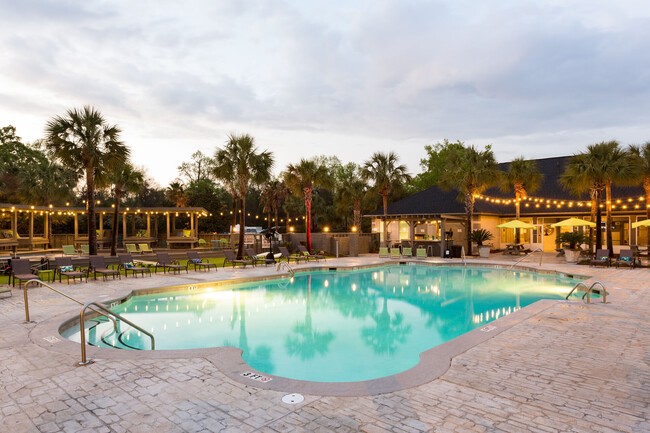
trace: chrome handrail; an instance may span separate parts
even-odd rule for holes
[[[543,254],[543,250],[540,248],[536,248],[536,249],[527,254],[523,257],[510,266],[509,269],[512,270],[515,265],[516,265],[527,258],[528,257],[536,252],[540,252],[540,259],[539,266],[541,266],[542,262]]]
[[[585,282],[580,282],[575,285],[566,297],[565,300],[567,300],[576,289],[581,286],[584,286],[586,290],[585,294],[583,294],[582,299],[587,297],[587,303],[590,303],[590,294],[593,290],[594,286],[599,285],[601,286],[603,290],[602,295],[603,293],[603,303],[606,303],[606,295],[607,291],[603,283],[599,281],[595,281],[588,287]]]
[[[99,313],[109,318],[106,314],[112,315],[117,319],[127,324],[150,337],[151,341],[151,350],[155,350],[155,338],[152,333],[147,331],[125,318],[96,302],[92,301],[85,304],[84,305],[80,313],[80,328],[81,350],[82,361],[77,365],[87,365],[93,361],[87,361],[86,355],[85,322],[84,318],[85,310],[93,306],[98,308],[106,313]]]
[[[293,276],[294,278],[295,272],[288,262],[280,261],[277,266],[276,271],[277,272],[279,272],[282,267],[285,267],[288,271],[292,278]]]
[[[61,295],[79,304],[80,305],[84,305],[84,303],[69,295],[63,292],[58,290],[46,283],[40,280],[35,278],[26,282],[23,287],[24,293],[25,311],[26,319],[26,323],[30,322],[29,308],[27,290],[27,286],[31,283],[40,284]],[[106,316],[108,319],[112,321],[115,329],[117,329],[117,325],[115,320],[112,317]],[[97,313],[101,315],[105,315],[99,311],[92,309]]]

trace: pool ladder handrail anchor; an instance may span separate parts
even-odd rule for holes
[[[514,266],[521,262],[527,258],[531,255],[537,252],[540,252],[540,257],[539,266],[541,266],[542,265],[543,251],[541,248],[537,248],[535,249],[518,260],[509,267],[509,270],[512,270]]]
[[[607,292],[605,287],[603,283],[599,281],[595,281],[588,287],[586,283],[582,282],[577,283],[572,289],[566,297],[565,300],[567,300],[575,290],[582,286],[585,287],[586,291],[581,298],[583,299],[587,296],[587,303],[590,303],[590,293],[593,291],[597,293],[593,288],[598,284],[602,289],[603,303],[606,303],[606,298]]]

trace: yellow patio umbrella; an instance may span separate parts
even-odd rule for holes
[[[632,223],[632,228],[645,227],[649,227],[650,225],[650,219],[646,219],[646,220],[639,221]]]
[[[528,229],[535,228],[535,226],[531,224],[526,223],[519,220],[512,220],[505,223],[498,225],[497,224],[497,228],[509,228],[518,229],[516,228],[523,229]]]
[[[578,226],[583,226],[596,227],[596,224],[592,222],[577,218],[571,218],[552,224],[551,227],[557,227]]]

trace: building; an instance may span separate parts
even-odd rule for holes
[[[390,244],[414,240],[416,245],[431,246],[435,256],[441,251],[441,234],[445,232],[455,245],[465,245],[466,236],[464,223],[465,217],[464,205],[458,198],[458,191],[446,191],[436,186],[409,196],[388,206],[388,214],[385,218],[381,208],[367,215],[372,218],[372,230],[384,238],[382,220],[388,221],[387,239]],[[553,251],[557,248],[556,238],[563,231],[569,231],[573,228],[552,228],[552,224],[570,217],[576,217],[591,220],[590,200],[587,194],[577,198],[559,183],[559,179],[570,156],[536,159],[539,171],[544,175],[541,187],[520,203],[520,220],[535,225],[535,229],[523,229],[520,234],[521,241],[532,249],[541,248],[545,251]],[[646,219],[645,192],[641,186],[625,187],[614,185],[612,189],[612,234],[615,253],[625,246],[646,243],[646,228],[631,229],[632,222]],[[472,229],[483,228],[488,230],[494,235],[493,248],[505,249],[508,243],[514,243],[514,229],[497,229],[497,225],[515,219],[515,208],[514,191],[506,194],[494,186],[476,198]],[[605,200],[603,197],[602,218],[603,243],[605,243]],[[506,172],[510,163],[500,163],[499,169]]]

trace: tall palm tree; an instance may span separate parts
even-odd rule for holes
[[[372,181],[374,190],[382,197],[384,215],[383,228],[384,237],[382,241],[382,246],[386,246],[387,234],[387,214],[388,198],[392,189],[399,185],[409,181],[410,177],[407,172],[406,165],[398,165],[398,156],[393,152],[386,153],[376,152],[364,163],[361,173],[361,178],[365,181]]]
[[[632,157],[636,159],[636,163],[638,167],[638,180],[642,185],[645,192],[646,214],[646,219],[650,219],[650,142],[647,142],[641,146],[630,146],[630,152]],[[650,230],[647,230],[647,236],[646,243],[649,249],[650,247]]]
[[[97,254],[97,242],[95,206],[95,181],[94,177],[97,170],[111,170],[127,161],[130,151],[120,139],[121,130],[115,125],[109,125],[99,111],[90,106],[85,106],[81,109],[69,109],[64,117],[56,116],[46,124],[46,137],[45,146],[65,165],[71,167],[81,167],[85,175],[89,231],[89,246],[90,254]]]
[[[361,167],[354,163],[350,163],[340,167],[338,175],[338,183],[336,191],[337,201],[341,203],[347,208],[351,204],[353,211],[353,225],[361,232],[361,210],[362,200],[367,193],[367,185],[360,177]]]
[[[170,183],[167,189],[166,194],[167,198],[173,202],[176,207],[187,207],[187,196],[184,190],[182,183],[177,181],[173,181],[175,182]]]
[[[278,231],[278,213],[284,202],[289,195],[290,192],[285,182],[279,179],[274,179],[267,183],[264,188],[261,195],[261,202],[264,208],[263,212],[268,213],[269,222],[268,227],[271,228],[271,213],[274,213],[275,223],[275,230]]]
[[[234,233],[235,227],[237,223],[237,212],[238,190],[236,180],[236,175],[234,171],[234,160],[237,155],[225,153],[220,149],[216,150],[220,155],[220,163],[216,160],[216,153],[214,158],[215,164],[213,167],[213,174],[217,180],[222,181],[227,191],[232,197],[232,216],[230,233]],[[227,147],[223,150],[235,150],[231,147]]]
[[[111,246],[111,255],[116,256],[117,235],[119,226],[118,221],[121,197],[125,194],[132,193],[138,193],[142,190],[144,183],[144,173],[134,168],[132,164],[127,163],[108,173],[108,180],[112,186],[114,198],[114,209],[112,221]]]
[[[301,159],[297,165],[291,164],[288,166],[284,174],[284,178],[285,182],[291,191],[297,195],[303,194],[305,203],[306,215],[307,248],[311,254],[311,250],[312,200],[313,189],[319,187],[328,187],[330,184],[330,175],[325,165],[315,160]]]
[[[637,177],[638,165],[632,155],[615,141],[610,141],[589,145],[586,152],[576,155],[570,160],[560,180],[563,184],[577,193],[583,192],[590,189],[595,200],[592,200],[592,211],[595,206],[596,228],[596,250],[602,245],[602,236],[600,228],[600,207],[603,189],[606,195],[606,235],[607,249],[613,254],[611,202],[611,187],[614,182],[621,184],[632,183]]]
[[[520,203],[523,198],[539,189],[543,176],[538,170],[535,160],[526,160],[522,157],[513,159],[510,164],[508,170],[503,176],[501,187],[502,191],[508,192],[514,189],[515,195],[515,201],[516,219],[520,220]],[[520,243],[520,229],[515,229],[515,243]]]
[[[273,154],[268,151],[259,152],[254,142],[254,138],[247,134],[240,135],[230,134],[227,142],[223,149],[218,149],[215,155],[215,159],[217,172],[228,170],[227,165],[232,164],[232,168],[236,182],[240,204],[240,217],[239,246],[237,254],[238,258],[242,258],[243,254],[245,227],[245,217],[246,213],[245,200],[248,187],[252,183],[260,185],[269,179],[274,162]]]
[[[448,168],[441,174],[440,182],[443,187],[448,189],[455,188],[460,192],[459,198],[464,202],[466,214],[466,239],[467,251],[471,252],[471,239],[469,235],[471,231],[475,197],[489,187],[499,183],[501,174],[490,145],[480,152],[473,146],[464,147],[448,154],[444,165]]]

